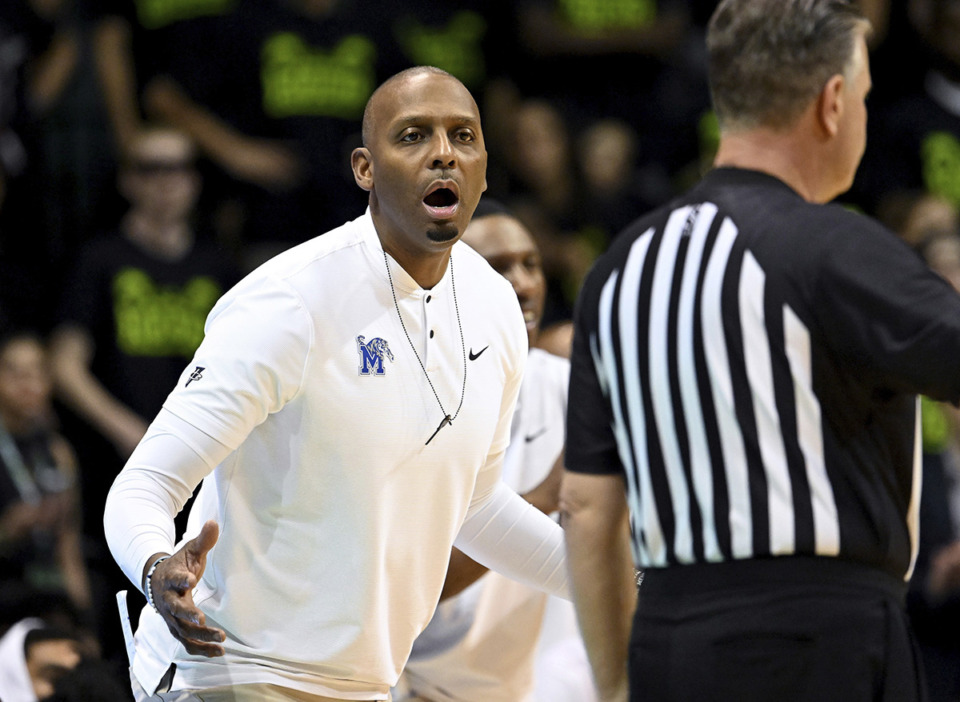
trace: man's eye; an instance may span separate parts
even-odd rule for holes
[[[417,132],[409,132],[401,136],[401,142],[412,143],[418,141],[422,138],[421,134]]]
[[[471,142],[475,141],[475,137],[472,131],[464,130],[458,133],[458,139],[463,142]]]

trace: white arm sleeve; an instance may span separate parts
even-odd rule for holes
[[[499,482],[491,492],[489,499],[471,505],[454,545],[475,561],[510,578],[553,595],[571,599],[568,584],[562,528],[547,516],[527,502],[503,482]]]
[[[125,575],[140,589],[143,568],[148,558],[156,552],[173,553],[175,546],[174,519],[202,479],[230,453],[230,449],[167,410],[162,409],[110,488],[106,503],[104,517],[105,536],[111,553]]]

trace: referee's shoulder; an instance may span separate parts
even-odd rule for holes
[[[821,205],[809,204],[806,217],[813,226],[811,230],[820,232],[829,237],[847,239],[853,244],[867,240],[875,242],[881,240],[904,246],[907,246],[896,233],[874,217],[852,206],[837,201]]]

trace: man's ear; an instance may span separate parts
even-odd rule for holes
[[[373,175],[373,165],[371,156],[369,150],[365,147],[358,147],[351,153],[351,165],[356,182],[360,188],[368,192],[372,190],[374,182]]]
[[[837,73],[829,79],[822,90],[818,103],[818,119],[821,127],[829,138],[835,137],[838,132],[845,107],[844,100],[845,77]]]

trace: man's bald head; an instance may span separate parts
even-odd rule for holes
[[[382,83],[373,93],[368,100],[362,117],[362,145],[369,148],[372,138],[372,134],[375,127],[375,120],[376,106],[382,99],[384,95],[389,93],[401,83],[420,75],[429,74],[446,76],[456,80],[455,76],[444,70],[431,66],[416,66],[404,70],[394,75]]]

